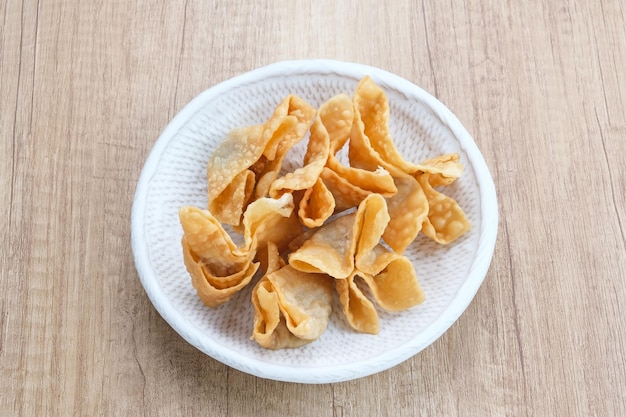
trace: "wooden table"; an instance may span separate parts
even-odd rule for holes
[[[626,416],[626,7],[622,0],[501,2],[494,0],[393,2],[356,1],[278,2],[174,0],[139,1],[9,0],[0,2],[0,273],[0,414],[8,416],[174,416],[376,416],[451,415],[460,416]],[[264,380],[233,370],[195,350],[173,331],[152,306],[139,281],[130,248],[130,212],[136,184],[148,152],[169,120],[194,96],[222,80],[274,61],[305,58],[330,58],[378,66],[408,79],[435,95],[454,112],[474,136],[493,174],[500,202],[500,232],[491,269],[472,304],[448,332],[423,352],[390,370],[366,378],[330,385],[299,385]]]

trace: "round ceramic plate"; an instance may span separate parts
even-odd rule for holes
[[[164,130],[147,159],[138,184],[132,211],[132,247],[139,276],[148,296],[163,318],[189,343],[220,362],[247,373],[269,379],[305,383],[329,383],[359,378],[393,367],[424,349],[445,332],[468,306],[482,282],[490,264],[496,238],[498,214],[494,184],[484,160],[471,136],[452,113],[432,96],[408,81],[378,68],[349,63],[323,60],[307,60],[276,63],[230,79],[205,91],[187,105]],[[368,74],[386,93],[390,103],[390,129],[397,147],[407,160],[417,162],[445,153],[457,152],[465,168],[462,177],[440,191],[455,199],[465,211],[473,226],[471,231],[449,246],[438,245],[421,234],[405,252],[413,263],[427,297],[424,303],[407,311],[396,313],[378,311],[381,321],[379,335],[358,334],[349,328],[336,297],[328,329],[318,340],[301,348],[272,351],[260,347],[251,339],[253,312],[250,296],[255,280],[225,305],[215,309],[206,308],[196,294],[184,265],[180,241],[182,233],[177,210],[184,205],[207,207],[206,164],[212,152],[232,128],[263,123],[283,97],[294,92],[316,108],[337,93],[352,94],[359,80]],[[303,140],[288,155],[285,169],[300,165],[306,146]]]

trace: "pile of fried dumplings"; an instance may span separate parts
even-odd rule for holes
[[[445,154],[417,163],[405,160],[395,145],[389,129],[389,101],[383,89],[367,75],[358,84],[352,96],[340,94],[329,99],[316,109],[297,95],[288,95],[275,108],[270,118],[260,125],[234,128],[217,147],[207,164],[208,205],[204,208],[185,206],[178,211],[183,233],[181,244],[185,265],[197,294],[207,307],[214,308],[230,301],[234,294],[253,283],[251,300],[254,310],[251,339],[267,349],[295,348],[318,340],[328,327],[335,292],[347,321],[356,332],[377,334],[381,326],[377,310],[402,311],[417,306],[426,299],[414,267],[404,253],[420,232],[441,244],[450,244],[472,228],[459,203],[437,190],[456,180],[464,172],[458,154]],[[288,151],[306,138],[306,152],[300,165],[288,172],[283,172]],[[337,154],[343,150],[347,155],[347,165]],[[240,234],[239,239],[233,239],[232,233]]]

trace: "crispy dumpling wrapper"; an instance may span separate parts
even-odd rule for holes
[[[258,262],[253,262],[257,251],[264,248],[270,240],[279,247],[286,247],[288,243],[301,233],[301,228],[295,214],[291,195],[285,195],[278,199],[264,198],[256,201],[249,205],[243,218],[244,234],[244,242],[238,247],[222,225],[209,211],[193,207],[183,207],[178,211],[183,231],[182,245],[185,264],[200,298],[208,307],[216,307],[229,300],[231,296],[247,285],[258,268]]]
[[[358,84],[353,98],[354,112],[354,120],[350,136],[348,154],[350,165],[356,167],[372,171],[380,167],[391,173],[393,177],[405,172],[388,159],[390,152],[385,152],[388,147],[394,146],[388,129],[389,108],[385,96],[372,95],[377,99],[382,100],[380,104],[376,105],[368,101],[371,94],[370,87],[371,80],[367,77]],[[387,159],[378,151],[382,150]],[[376,125],[383,122],[383,126]]]
[[[310,131],[310,135],[304,160],[303,166],[275,180],[271,185],[269,193],[271,197],[276,197],[286,192],[292,192],[298,190],[305,190],[312,187],[317,180],[327,160],[330,148],[330,140],[326,129],[318,115],[311,126]]]
[[[340,163],[336,156],[349,138],[353,128],[355,113],[352,99],[344,94],[336,96],[325,106],[320,109],[320,117],[328,132],[330,141],[330,150],[327,160],[326,166],[333,174],[325,173],[325,178],[329,178],[328,188],[341,203],[338,207],[338,211],[355,206],[366,196],[372,193],[378,193],[384,196],[393,196],[397,191],[392,178],[387,171],[380,167],[375,167],[371,170],[358,168],[353,166],[346,166]]]
[[[337,218],[321,227],[296,250],[289,255],[289,264],[298,270],[310,273],[325,273],[337,279],[347,278],[354,271],[354,256],[356,248],[355,224],[354,219],[356,214],[352,213]]]
[[[374,304],[357,284],[357,278],[362,279],[365,285],[369,287],[372,296],[381,308],[391,311],[402,311],[413,307],[425,301],[425,295],[418,281],[414,279],[415,273],[411,264],[409,273],[405,268],[399,268],[402,275],[391,275],[386,268],[378,275],[374,276],[355,270],[351,276],[345,279],[337,280],[335,286],[339,295],[339,299],[346,319],[351,327],[358,332],[373,334],[379,334],[379,318],[377,310]],[[398,265],[403,266],[411,262],[400,256],[388,265],[393,268]]]
[[[277,179],[270,185],[269,196],[276,197],[285,193],[291,193],[302,191],[302,197],[299,203],[298,215],[302,224],[308,227],[319,227],[334,213],[335,203],[332,195],[320,179],[320,174],[327,160],[330,148],[328,133],[318,114],[311,126],[309,140],[303,166]]]
[[[255,287],[252,294],[252,301],[254,308],[254,321],[252,338],[260,345],[269,349],[276,349],[302,346],[319,338],[326,329],[330,318],[333,282],[329,276],[322,274],[310,274],[298,271],[285,264],[278,254],[278,248],[273,244],[268,244],[268,270]]]
[[[270,119],[279,119],[286,116],[295,117],[297,127],[279,140],[271,140],[265,150],[264,155],[268,160],[272,161],[285,156],[294,144],[300,141],[305,135],[316,114],[316,110],[309,104],[299,96],[292,94],[284,98],[275,109]]]
[[[429,184],[433,187],[444,186],[449,185],[462,175],[465,167],[459,161],[459,155],[455,153],[441,155],[424,161],[414,166],[418,169],[410,174],[412,174],[417,177],[424,173],[429,173]]]
[[[422,303],[425,299],[425,294],[418,281],[414,267],[408,258],[394,254],[390,261],[385,265],[384,269],[376,274],[363,274],[362,277],[370,289],[379,306],[388,311],[402,311]],[[400,298],[398,294],[404,294]]]
[[[380,327],[378,314],[374,305],[363,293],[355,281],[356,276],[359,272],[355,272],[353,275],[345,279],[337,280],[335,284],[346,320],[353,329],[361,333],[378,334]]]
[[[265,247],[268,241],[274,242],[278,247],[280,251],[284,250],[291,241],[302,232],[302,228],[297,218],[293,201],[293,195],[286,194],[277,199],[266,197],[257,200],[249,205],[244,215],[242,223],[244,227],[244,246],[249,251],[253,251]]]
[[[309,140],[303,162],[303,166],[274,181],[271,185],[269,193],[274,197],[286,192],[304,191],[304,196],[300,203],[298,212],[301,222],[306,226],[311,228],[320,226],[334,213],[336,206],[333,193],[321,179],[322,171],[328,163],[330,157],[335,158],[331,153],[331,141],[335,147],[339,143],[345,143],[349,134],[353,117],[351,99],[343,93],[333,97],[321,105],[311,126]]]
[[[248,171],[260,158],[268,142],[273,139],[280,140],[296,127],[297,119],[291,116],[286,116],[275,119],[271,119],[264,125],[236,129],[230,132],[226,139],[217,147],[207,165],[208,197],[208,210],[222,223],[238,226],[248,201],[232,197],[233,188],[254,188],[254,182],[252,186],[247,185],[237,187],[237,183],[241,183],[244,175],[247,182],[249,180]]]
[[[320,177],[313,186],[305,191],[299,205],[298,216],[303,225],[309,228],[316,228],[322,226],[327,219],[331,217],[335,210],[336,204],[335,199],[333,195]]]
[[[231,225],[239,225],[245,208],[247,203],[250,199],[254,190],[255,180],[254,174],[251,170],[246,169],[235,176],[230,183],[209,205],[212,213],[218,213],[220,222]]]
[[[315,109],[296,95],[289,95],[276,107],[271,117],[264,124],[243,128],[234,129],[212,154],[207,166],[208,194],[208,209],[222,223],[238,227],[247,204],[267,195],[271,184],[276,178],[282,166],[284,157],[294,144],[303,139],[315,114]]]
[[[212,308],[217,307],[226,302],[236,293],[250,283],[259,266],[259,262],[249,262],[241,266],[239,270],[228,276],[218,276],[212,275],[206,267],[204,262],[193,253],[189,246],[188,242],[183,238],[182,242],[184,261],[186,268],[192,279],[192,284],[200,298],[206,306]]]
[[[378,195],[374,194],[360,204],[355,214],[353,235],[355,235],[356,244],[354,255],[354,264],[356,269],[367,274],[376,275],[385,268],[387,264],[398,256],[394,253],[389,251],[380,244],[381,237],[389,222],[390,218],[385,199]]]
[[[354,101],[355,111],[359,119],[363,134],[372,150],[375,151],[375,156],[389,165],[385,168],[391,169],[390,165],[404,172],[411,172],[412,168],[412,164],[404,160],[394,144],[389,128],[389,104],[385,93],[369,76],[365,76],[358,84],[353,97]]]
[[[398,188],[398,193],[387,200],[388,208],[390,216],[390,221],[382,236],[385,242],[396,252],[402,254],[406,249],[415,239],[421,230],[422,225],[428,214],[429,207],[427,198],[420,184],[414,177],[404,174],[400,174],[394,179]]]
[[[357,278],[362,279],[365,285],[367,285],[378,305],[387,311],[402,311],[422,303],[425,299],[425,294],[418,281],[412,263],[405,257],[391,252],[391,260],[382,271],[375,275],[368,274],[357,270],[348,278],[336,281],[336,287],[345,317],[352,328],[362,333],[377,334],[379,330],[379,320],[376,308],[357,284]],[[397,296],[403,294],[402,298]]]
[[[471,224],[464,212],[455,200],[445,195],[434,190],[429,180],[431,174],[424,174],[418,177],[420,183],[428,200],[429,209],[428,214],[424,220],[422,229],[424,234],[441,244],[448,244],[454,241],[471,229]]]
[[[357,186],[328,167],[324,167],[321,176],[321,178],[327,188],[331,193],[335,202],[335,212],[341,212],[356,206],[372,192],[364,190]]]
[[[341,216],[318,229],[296,250],[289,255],[289,265],[298,270],[310,273],[323,273],[335,278],[337,291],[347,320],[355,330],[374,334],[378,332],[378,316],[374,306],[363,293],[355,282],[356,276],[361,277],[366,285],[370,287],[372,295],[380,307],[395,311],[410,308],[424,301],[424,295],[413,266],[407,258],[389,250],[380,244],[381,237],[390,219],[385,199],[378,194],[371,194],[362,201],[355,212]]]
[[[262,164],[262,168],[257,173],[257,183],[253,199],[261,198],[269,195],[272,184],[277,178],[285,158],[290,149],[304,138],[313,121],[316,114],[316,110],[301,98],[295,95],[288,95],[276,109],[272,117],[293,117],[297,120],[295,127],[272,146],[272,149],[267,149],[263,156],[267,160]]]
[[[416,164],[405,160],[394,144],[389,128],[389,103],[383,90],[369,77],[365,77],[359,83],[355,92],[354,101],[363,125],[363,133],[367,137],[372,148],[383,161],[398,168],[405,173],[412,175],[424,172],[430,173],[432,177],[430,183],[434,186],[448,185],[461,175],[463,171],[463,166],[459,161],[459,154],[445,154]]]
[[[231,237],[218,220],[208,211],[196,207],[186,206],[179,209],[179,217],[184,233],[183,238],[196,258],[203,262],[211,273],[217,276],[225,276],[230,275],[245,266],[250,260],[250,255],[247,248],[239,248],[233,241]]]
[[[358,84],[354,96],[355,120],[351,134],[349,153],[350,163],[369,169],[380,166],[390,171],[398,188],[398,193],[388,199],[391,221],[382,238],[397,252],[402,254],[421,231],[439,243],[450,243],[469,230],[469,224],[461,208],[454,200],[435,191],[432,187],[450,184],[463,173],[463,166],[459,161],[459,154],[446,154],[415,164],[405,160],[395,146],[389,130],[389,105],[385,92],[368,77],[364,77]],[[430,208],[430,201],[438,201],[438,211]],[[428,219],[431,214],[436,221],[437,227]],[[446,220],[451,216],[456,221]],[[427,177],[428,181],[420,180]]]
[[[351,98],[343,93],[333,97],[321,105],[311,127],[307,150],[304,156],[303,166],[277,179],[271,184],[269,194],[273,197],[289,192],[305,190],[304,197],[300,204],[299,214],[302,223],[308,227],[319,227],[334,213],[357,205],[370,193],[378,193],[388,197],[394,195],[397,190],[391,175],[381,167],[372,171],[343,165],[338,161],[335,155],[347,141],[350,135],[354,118],[354,106]]]
[[[318,112],[320,118],[328,133],[332,151],[337,152],[345,143],[348,140],[352,127],[354,116],[353,106],[351,97],[345,94],[337,94],[321,106]]]
[[[277,349],[281,347],[297,347],[305,343],[298,338],[294,339],[287,329],[284,317],[281,316],[278,300],[278,296],[272,289],[271,283],[263,277],[255,286],[252,293],[252,302],[254,309],[254,318],[252,339],[256,340],[261,346],[273,349]],[[285,262],[280,256],[277,246],[272,242],[268,242],[265,253],[265,257],[261,260],[261,264],[265,266],[265,276],[285,266]]]

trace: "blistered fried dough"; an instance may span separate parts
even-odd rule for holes
[[[243,266],[240,270],[228,276],[216,276],[211,274],[202,260],[193,254],[187,242],[184,237],[182,241],[184,261],[186,267],[192,279],[192,284],[196,291],[199,297],[207,307],[216,307],[230,300],[233,295],[239,291],[249,283],[259,267],[259,262],[249,262]]]
[[[331,155],[326,166],[340,177],[344,179],[355,187],[367,192],[367,194],[376,193],[388,197],[392,196],[397,192],[397,188],[390,173],[381,166],[371,171],[369,170],[346,166],[341,164],[334,155]]]
[[[455,153],[446,154],[415,164],[405,160],[395,146],[388,127],[389,107],[387,99],[383,91],[370,79],[362,79],[357,89],[354,96],[356,121],[352,133],[350,159],[355,166],[362,166],[372,168],[377,165],[382,166],[391,171],[394,176],[398,176],[401,172],[415,176],[425,172],[431,174],[430,183],[435,186],[449,185],[462,174],[464,167],[459,161],[459,155]]]
[[[350,97],[342,94],[334,97],[333,102],[329,101],[329,105],[320,109],[320,116],[329,133],[330,143],[330,151],[326,166],[357,189],[363,190],[367,194],[378,193],[384,196],[391,196],[397,191],[392,178],[387,171],[379,166],[371,168],[371,170],[342,165],[336,157],[337,152],[342,148],[350,136],[354,119],[354,106]]]
[[[209,206],[213,203],[228,186],[237,175],[251,166],[262,154],[265,144],[262,140],[263,125],[257,125],[244,128],[237,128],[230,131],[227,137],[216,149],[211,156],[207,164],[208,198]],[[295,118],[289,120],[295,125]]]
[[[388,126],[389,106],[385,93],[367,76],[357,86],[354,97],[355,119],[350,140],[349,158],[352,164],[370,169],[378,164],[391,172],[398,188],[404,188],[397,195],[389,199],[391,222],[383,238],[395,251],[402,253],[421,230],[439,243],[449,243],[469,230],[470,226],[463,212],[455,201],[435,191],[433,187],[450,184],[463,173],[463,166],[459,161],[459,154],[446,154],[415,164],[404,160],[393,143]],[[438,203],[436,208],[429,207],[433,200]],[[428,220],[431,216],[436,221],[437,225]]]
[[[181,241],[185,258],[185,263],[187,267],[202,268],[203,272],[202,274],[193,274],[199,277],[204,277],[208,284],[213,288],[221,290],[236,286],[245,278],[250,265],[253,263],[251,258],[246,260],[241,264],[228,269],[221,274],[217,274],[214,268],[210,268],[205,260],[192,251],[188,241],[184,237]]]
[[[387,200],[390,221],[382,236],[386,243],[397,253],[403,253],[410,244],[414,241],[421,229],[429,210],[427,198],[420,184],[414,177],[404,174],[400,174],[394,179],[398,188],[398,193]]]
[[[250,204],[245,213],[242,223],[244,227],[244,244],[248,251],[254,251],[264,247],[270,241],[274,242],[278,247],[280,251],[284,250],[288,244],[297,236],[302,233],[302,229],[295,213],[293,201],[293,196],[290,194],[286,194],[277,199],[269,198],[262,198]]]
[[[389,106],[387,98],[383,90],[372,81],[371,77],[365,77],[358,83],[353,99],[355,117],[349,143],[349,158],[351,165],[371,170],[377,167],[382,167],[390,172],[394,178],[406,174],[412,174],[419,170],[418,166],[405,160],[396,148],[389,129]]]
[[[354,120],[350,136],[348,152],[349,161],[351,166],[372,171],[381,166],[393,176],[395,176],[403,173],[402,169],[387,161],[376,149],[366,132],[372,133],[374,130],[379,136],[377,141],[387,140],[393,143],[389,135],[384,132],[388,131],[388,127],[370,126],[375,120],[382,119],[383,124],[388,124],[388,105],[385,113],[385,107],[372,106],[362,94],[360,87],[362,87],[363,81],[358,84],[353,98],[354,112]],[[375,111],[377,109],[383,110],[380,114]]]
[[[447,244],[452,242],[464,234],[471,229],[471,225],[465,214],[456,201],[434,190],[429,181],[431,175],[426,173],[418,177],[419,182],[423,189],[427,199],[429,208],[428,215],[424,220],[422,232],[440,244]]]
[[[356,270],[349,278],[336,281],[336,287],[345,317],[353,329],[362,333],[377,334],[379,330],[379,321],[378,314],[374,305],[365,295],[355,281],[360,277],[369,288],[377,303],[384,309],[390,311],[403,311],[421,303],[425,300],[425,295],[417,279],[413,266],[407,258],[397,255],[376,277]],[[402,298],[398,294],[405,294]]]
[[[278,254],[277,246],[268,243],[268,270],[255,287],[252,294],[252,301],[254,308],[254,321],[252,338],[263,347],[271,349],[302,346],[319,338],[328,325],[331,308],[332,292],[332,279],[326,275],[320,274],[309,274],[298,271],[289,266],[285,266]]]
[[[286,328],[284,318],[281,318],[278,302],[278,296],[272,289],[271,283],[267,280],[266,276],[286,265],[280,256],[277,246],[272,242],[268,242],[266,249],[266,259],[260,263],[265,263],[265,275],[257,284],[253,290],[252,295],[252,302],[254,309],[254,319],[252,340],[253,338],[262,346],[275,349],[281,346],[288,346],[290,339],[290,334]]]
[[[231,200],[231,185],[235,179],[243,175],[247,182],[250,174],[241,174],[256,163],[262,155],[266,145],[273,137],[277,141],[294,129],[297,123],[297,119],[291,115],[279,118],[271,119],[264,125],[236,129],[230,132],[227,138],[220,144],[212,155],[207,165],[208,197],[208,208],[211,212],[220,222],[237,226],[241,219],[241,215],[245,209],[245,202],[241,206],[241,200]],[[251,185],[245,184],[242,189],[249,189]]]
[[[330,141],[328,133],[318,114],[313,122],[310,129],[310,135],[304,160],[303,166],[275,180],[271,185],[269,192],[270,196],[275,198],[286,192],[291,192],[299,190],[306,190],[312,187],[316,182],[327,160],[330,149]]]
[[[342,148],[348,138],[351,131],[354,115],[352,100],[347,94],[338,94],[330,99],[320,107],[318,113],[320,118],[328,133],[332,150],[335,152]]]
[[[279,141],[271,142],[263,156],[268,160],[258,174],[258,178],[254,198],[257,199],[269,195],[270,189],[272,184],[277,178],[280,171],[285,157],[290,149],[297,143],[303,139],[313,121],[317,111],[305,101],[296,95],[289,95],[283,100],[275,110],[272,118],[279,117],[295,117],[296,121],[295,128],[285,135]]]
[[[417,164],[405,160],[395,146],[389,130],[389,103],[383,90],[368,76],[361,80],[356,89],[354,98],[355,106],[363,124],[363,133],[367,137],[372,148],[382,160],[398,168],[402,171],[411,175],[422,172],[427,172],[433,175],[430,182],[433,186],[448,185],[463,173],[463,165],[459,163],[459,155],[454,153],[442,155]]]
[[[404,159],[396,147],[392,138],[389,128],[389,105],[387,97],[383,90],[369,77],[364,77],[357,86],[354,96],[354,103],[356,111],[362,123],[362,132],[367,139],[369,144],[382,161],[397,168],[402,172],[411,174],[417,171],[418,167],[414,164]]]
[[[355,206],[366,196],[372,193],[379,193],[385,196],[391,196],[397,191],[392,177],[383,168],[372,171],[341,165],[334,154],[344,145],[350,134],[354,117],[352,99],[343,93],[332,98],[321,106],[310,129],[310,135],[303,166],[272,182],[269,193],[274,198],[282,193],[306,190],[298,213],[303,224],[308,227],[319,227],[332,213],[333,209],[338,211]],[[319,182],[323,170],[332,170],[332,174],[327,171]],[[339,206],[334,202],[335,198],[341,202]],[[323,180],[330,177],[328,184]]]
[[[344,314],[350,326],[355,330],[362,333],[375,334],[379,334],[379,318],[375,307],[371,301],[367,298],[356,284],[355,280],[357,272],[346,279],[336,280],[335,285]]]
[[[406,172],[403,166],[404,161],[394,144],[389,129],[389,104],[385,93],[369,76],[365,76],[359,83],[356,88],[354,96],[354,104],[360,116],[363,126],[363,132],[368,139],[372,147],[380,156],[383,160],[388,162]]]
[[[385,268],[387,264],[398,256],[394,253],[389,251],[383,247],[380,243],[381,236],[388,226],[390,218],[387,207],[386,201],[381,196],[374,194],[366,199],[359,206],[355,213],[354,226],[354,234],[356,239],[356,243],[354,255],[356,269],[367,274],[375,275]]]
[[[284,247],[300,233],[300,227],[295,214],[291,195],[285,195],[279,199],[262,198],[248,205],[243,221],[244,241],[240,246],[235,245],[230,236],[216,218],[208,211],[193,207],[180,208],[179,215],[184,234],[182,240],[183,253],[187,269],[192,278],[192,282],[203,302],[210,307],[215,307],[229,300],[232,295],[247,285],[258,268],[258,262],[252,262],[258,249],[264,248],[270,240],[279,247]]]
[[[394,256],[392,260],[386,265],[384,269],[375,275],[367,274],[363,274],[363,278],[366,283],[372,292],[373,296],[382,308],[389,311],[402,311],[422,303],[425,299],[425,294],[417,278],[415,270],[409,259],[402,256]],[[398,294],[404,295],[398,298]]]
[[[299,204],[298,216],[303,225],[309,228],[315,228],[321,226],[334,212],[336,205],[334,197],[321,178],[318,178],[315,184],[310,188],[306,190]]]
[[[374,307],[364,295],[353,280],[359,275],[370,288],[373,296],[382,308],[396,310],[409,308],[423,301],[424,296],[412,264],[406,257],[390,251],[380,244],[381,235],[386,228],[390,219],[385,199],[380,194],[369,194],[358,206],[356,212],[344,215],[321,227],[296,250],[289,255],[289,264],[295,269],[306,272],[324,273],[336,279],[336,285],[347,320],[356,331],[374,333],[378,332],[378,318]]]
[[[266,196],[282,165],[283,159],[291,147],[303,138],[315,114],[315,109],[296,95],[289,95],[279,103],[272,115],[264,124],[233,130],[214,152],[207,166],[208,192],[208,208],[220,222],[239,227],[242,214],[249,202]],[[233,190],[239,192],[236,199],[231,197]],[[254,179],[249,172],[242,173],[248,170],[253,174]]]
[[[254,288],[252,298],[252,302],[255,311],[252,338],[261,346],[270,349],[293,348],[310,343],[310,341],[296,337],[290,333],[286,325],[285,317],[281,315],[278,295],[274,289],[271,282],[267,279],[261,279]]]
[[[250,282],[252,277],[258,268],[258,263],[252,263],[253,253],[237,248],[228,234],[221,225],[207,210],[203,210],[193,207],[183,207],[179,212],[180,219],[184,233],[182,240],[182,246],[185,265],[192,279],[192,283],[202,301],[209,307],[217,307],[230,299],[233,295]]]
[[[356,163],[372,164],[379,163],[391,170],[390,165],[395,167],[407,174],[416,175],[423,173],[431,174],[430,182],[432,186],[448,185],[462,174],[464,167],[459,161],[459,155],[455,153],[441,155],[417,164],[405,160],[395,146],[389,130],[389,106],[387,98],[383,90],[373,82],[372,78],[366,77],[357,86],[354,97],[355,114],[360,121],[355,132],[356,136],[356,146],[352,156],[358,161],[361,152],[365,150],[369,150],[369,156],[362,156],[363,161]]]
[[[455,153],[436,156],[437,157],[423,161],[415,166],[417,171],[410,173],[417,177],[423,173],[430,173],[428,181],[432,187],[444,186],[449,185],[462,175],[464,167],[459,161],[459,155]]]
[[[333,283],[332,279],[324,274],[311,274],[299,272],[288,265],[267,276],[278,293],[281,304],[281,311],[286,317],[286,324],[291,333],[300,338],[310,340],[316,340],[326,328],[330,316]]]
[[[417,180],[404,172],[398,167],[384,160],[381,156],[373,147],[368,137],[365,133],[365,124],[361,118],[361,112],[357,103],[357,96],[355,93],[355,119],[349,145],[349,157],[351,163],[369,169],[380,166],[390,171],[397,189],[397,193],[388,199],[388,207],[391,220],[382,238],[398,253],[402,253],[416,237],[422,227],[423,219],[426,215],[428,210],[427,201]],[[379,119],[379,115],[375,117],[370,115],[368,119]]]
[[[377,261],[369,258],[373,255],[378,255],[372,250],[379,245],[381,236],[389,220],[386,203],[383,197],[377,194],[370,194],[359,205],[356,211],[337,218],[320,228],[301,244],[303,245],[289,255],[289,262],[294,268],[306,272],[325,273],[337,279],[348,278],[355,269],[355,260],[361,258],[363,264],[370,264]]]
[[[332,214],[335,209],[334,195],[330,189],[320,180],[320,176],[329,159],[334,157],[331,153],[331,141],[335,147],[343,144],[347,139],[350,131],[353,117],[351,97],[341,94],[333,97],[321,105],[310,129],[310,136],[302,167],[274,181],[270,188],[270,196],[275,197],[281,193],[305,190],[298,212],[301,222],[308,227],[317,227],[323,224]]]
[[[303,138],[306,132],[311,124],[316,113],[315,109],[299,96],[292,94],[284,98],[275,109],[270,119],[278,119],[288,116],[295,117],[297,122],[296,128],[288,134],[276,141],[270,140],[264,152],[264,156],[269,160],[274,160],[285,155],[292,146]]]
[[[307,240],[303,243],[301,247],[289,255],[289,264],[300,271],[311,273],[325,273],[337,279],[346,278],[354,271],[354,255],[356,248],[356,239],[355,232],[357,227],[354,223],[355,214],[351,213],[340,217],[326,224],[320,228]]]
[[[212,213],[219,214],[220,222],[236,226],[240,223],[243,213],[243,211],[253,192],[255,183],[255,177],[252,171],[246,169],[234,177],[231,182],[223,191],[223,192],[214,199],[209,206]]]
[[[320,106],[314,121],[310,129],[310,134],[309,143],[305,154],[303,160],[305,167],[321,160],[325,163],[331,151],[336,152],[345,142],[348,139],[353,119],[352,102],[349,96],[343,94],[339,94],[328,100]],[[321,171],[318,167],[315,171]]]
[[[179,216],[184,234],[184,239],[192,250],[195,257],[205,264],[212,275],[221,276],[230,275],[239,270],[249,262],[250,258],[247,249],[238,248],[221,224],[210,212],[194,207],[182,207],[179,211]]]
[[[321,178],[325,185],[334,197],[335,203],[335,211],[340,212],[350,208],[355,207],[364,199],[372,193],[357,186],[328,167],[324,167],[321,176]]]

